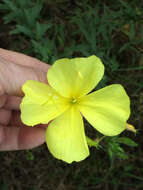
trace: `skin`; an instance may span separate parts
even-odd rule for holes
[[[0,151],[14,150],[29,149],[33,148],[42,144],[45,142],[45,127],[40,125],[33,127],[28,127],[23,124],[20,119],[20,110],[19,105],[20,105],[23,94],[21,90],[21,86],[23,85],[26,80],[35,80],[47,83],[46,74],[50,66],[34,58],[18,53],[11,51],[5,50],[0,48]]]

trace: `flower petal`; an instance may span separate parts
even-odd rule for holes
[[[74,161],[80,161],[86,158],[89,154],[89,150],[87,144],[85,135],[84,130],[83,121],[81,116],[78,110],[73,106],[71,106],[70,109],[65,112],[53,121],[51,123],[48,127],[46,133],[46,142],[48,147],[50,151],[54,156],[55,157],[64,161],[70,163]]]
[[[65,111],[68,107],[67,103],[66,105],[66,100],[55,92],[52,88],[45,84],[37,81],[28,81],[23,85],[22,89],[25,94],[25,96],[22,100],[22,102],[20,106],[21,110],[21,119],[24,124],[31,126],[42,123],[43,124],[47,123],[53,119],[58,116]]]
[[[79,108],[84,117],[88,120],[88,122],[100,132],[105,135],[110,136],[118,135],[120,133],[126,128],[126,122],[130,114],[130,103],[129,98],[124,89],[121,85],[115,84],[116,85],[111,85],[90,94],[84,97],[80,100],[80,104]]]
[[[63,96],[68,97],[77,97],[82,96],[90,92],[98,83],[101,79],[104,73],[104,67],[100,59],[94,55],[87,58],[83,58],[63,59],[57,60],[54,64],[48,71],[47,77],[48,79],[49,84],[59,93]]]
[[[42,105],[43,104],[46,102],[47,102],[48,98],[54,93],[54,90],[47,84],[37,81],[31,80],[27,80],[22,87],[22,90],[26,96],[27,95],[29,97],[30,97],[36,101],[38,101],[38,103]]]

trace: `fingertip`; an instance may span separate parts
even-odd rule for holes
[[[18,142],[19,149],[31,149],[40,145],[44,143],[45,141],[45,128],[39,127],[22,127],[24,128],[20,131],[19,136],[19,142],[18,140],[19,144]]]
[[[35,147],[39,146],[45,142],[45,130],[44,128],[36,127],[18,127],[10,126],[8,127],[0,126],[0,151],[4,151],[17,150],[31,149]]]

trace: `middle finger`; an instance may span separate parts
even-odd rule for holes
[[[6,102],[4,106],[4,108],[11,110],[19,110],[20,109],[20,105],[22,98],[17,96],[7,96],[7,98]]]
[[[1,108],[0,111],[0,124],[7,125],[9,123],[11,116],[11,111],[6,109]]]

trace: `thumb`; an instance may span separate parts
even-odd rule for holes
[[[6,60],[2,58],[0,58],[0,95],[5,94],[17,96],[22,96],[23,92],[22,94],[21,86],[25,83],[26,80],[36,80],[38,81],[47,83],[47,79],[46,76],[47,70],[45,70],[45,73],[41,68],[41,70],[39,69],[27,66],[15,64],[16,63],[9,62]]]

